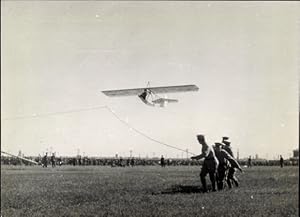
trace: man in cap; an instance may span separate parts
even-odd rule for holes
[[[216,173],[218,166],[218,161],[215,155],[213,148],[207,145],[204,135],[197,135],[197,139],[198,141],[202,146],[202,153],[199,155],[191,157],[191,159],[199,159],[204,158],[204,160],[202,168],[200,173],[200,177],[203,188],[203,192],[207,192],[207,188],[205,178],[208,172],[212,186],[212,191],[216,191],[215,180]]]
[[[227,183],[229,188],[233,187],[232,186],[232,180],[236,186],[237,188],[239,184],[237,179],[234,174],[235,172],[235,167],[231,167],[233,166],[231,165],[228,170],[227,179]],[[228,141],[229,137],[223,137],[222,140],[223,145],[224,143],[223,148],[226,152],[227,151],[228,155],[229,153],[231,157],[234,158],[233,152],[231,147],[230,144],[232,144]]]
[[[226,150],[222,149],[222,144],[220,143],[215,143],[215,154],[219,162],[219,164],[217,172],[217,184],[218,190],[222,190],[225,177],[226,177],[226,172],[228,168],[237,168],[241,171],[243,171],[238,163]]]
[[[224,143],[223,148],[223,149],[227,151],[232,157],[234,157],[232,149],[230,145],[231,143],[228,141],[229,137],[223,137],[222,140],[223,145]]]

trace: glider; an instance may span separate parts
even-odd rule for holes
[[[159,93],[167,93],[182,92],[197,91],[200,89],[195,85],[188,85],[168,86],[152,87],[148,87],[149,83],[148,84],[146,88],[121,89],[117,90],[110,90],[102,91],[103,94],[110,97],[131,96],[135,95],[139,97],[146,105],[153,106],[158,106],[162,107],[166,106],[167,103],[174,103],[179,101],[176,99],[171,99],[164,97],[160,97],[156,94]]]

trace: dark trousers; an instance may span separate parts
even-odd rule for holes
[[[204,160],[204,161],[201,172],[200,173],[200,177],[204,192],[208,192],[207,191],[206,179],[205,178],[208,173],[209,175],[212,186],[212,190],[214,191],[216,190],[215,183],[216,177],[215,179],[216,173],[216,163],[212,160]]]
[[[235,169],[232,167],[230,167],[228,172],[227,181],[228,187],[231,188],[232,186],[232,181],[236,186],[237,188],[239,185],[238,181],[234,174],[235,173]]]
[[[226,178],[227,166],[224,164],[222,164],[218,166],[218,170],[216,176],[216,178],[218,190],[222,190],[224,186],[225,176]]]

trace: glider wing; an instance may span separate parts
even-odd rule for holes
[[[152,87],[142,88],[128,89],[112,90],[102,91],[102,93],[109,97],[126,96],[138,95],[142,93],[143,93],[144,90],[147,89],[154,92],[155,93],[164,93],[183,92],[193,91],[197,91],[200,89],[195,85],[179,85],[177,86],[170,86]]]
[[[165,93],[182,92],[197,91],[200,89],[195,85],[179,85],[177,86],[172,86],[156,87],[150,87],[149,89],[155,93]]]
[[[112,90],[103,91],[101,92],[107,96],[111,97],[126,96],[139,95],[146,89],[144,88],[137,88],[133,89],[128,89]]]

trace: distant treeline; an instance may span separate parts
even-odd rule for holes
[[[113,167],[140,166],[150,166],[161,165],[161,159],[157,158],[112,158],[90,157],[56,157],[54,160],[54,165],[57,166],[67,165],[80,166],[109,166]],[[165,159],[164,162],[165,166],[191,166],[202,165],[203,161],[199,161],[188,159]],[[35,165],[31,163],[14,157],[13,157],[1,156],[1,165]],[[253,166],[279,166],[280,164],[279,160],[258,160],[252,159],[251,164]],[[292,159],[284,160],[284,166],[298,166],[299,162],[299,159]],[[42,165],[42,157],[26,157],[26,158],[37,162]],[[246,158],[242,160],[238,160],[241,166],[247,166],[248,162]],[[52,165],[51,157],[48,157],[46,164],[50,166]]]

